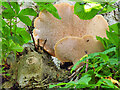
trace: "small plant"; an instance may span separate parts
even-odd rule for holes
[[[120,86],[120,69],[120,65],[118,61],[118,60],[120,57],[119,52],[120,44],[119,40],[120,36],[119,31],[120,33],[120,23],[117,23],[110,26],[109,27],[109,31],[106,31],[107,37],[109,38],[102,38],[98,36],[96,36],[97,40],[99,40],[103,43],[105,50],[104,52],[100,52],[94,53],[87,55],[87,54],[80,59],[73,67],[71,70],[71,74],[76,68],[78,64],[79,65],[81,62],[88,63],[87,71],[86,73],[85,71],[86,67],[85,65],[82,69],[76,76],[82,76],[76,81],[71,81],[67,83],[59,83],[55,85],[50,85],[49,88],[54,88],[52,87],[58,86],[61,88],[99,88],[97,89],[104,88],[119,88]],[[103,3],[97,2],[83,2],[85,3],[76,2],[75,6],[74,7],[74,13],[79,16],[80,19],[89,20],[87,19],[92,19],[96,14],[100,14],[110,12],[115,9],[118,8],[113,5],[116,2],[101,2]],[[85,6],[89,4],[94,4],[92,3],[96,4],[96,5],[88,9],[85,9]],[[87,61],[88,59],[88,62]]]
[[[0,18],[1,23],[2,21],[2,26],[1,26],[2,31],[0,31],[2,34],[2,43],[1,42],[0,44],[2,44],[2,64],[0,65],[5,65],[3,64],[7,62],[7,58],[10,53],[13,52],[15,55],[15,59],[16,57],[17,52],[22,52],[24,48],[21,46],[26,43],[27,43],[31,40],[31,36],[32,37],[34,45],[35,47],[34,37],[33,39],[32,31],[31,26],[32,28],[32,20],[28,17],[30,16],[34,16],[35,18],[38,14],[39,13],[32,8],[27,8],[20,10],[20,4],[17,2],[2,2],[2,18]],[[48,2],[35,2],[40,6],[39,9],[40,11],[45,10],[46,10],[53,14],[56,18],[60,19],[60,16],[58,14],[57,9],[53,6],[54,5],[50,3],[52,2],[46,3]],[[28,28],[29,32],[25,29],[27,28],[21,28],[16,25],[20,22],[23,22]],[[1,70],[1,75],[3,75],[2,72],[5,72],[5,71],[3,66],[0,70]],[[9,75],[7,72],[7,74],[5,73],[5,75]],[[24,4],[24,3],[25,2],[21,3]],[[19,18],[19,22],[18,20]]]

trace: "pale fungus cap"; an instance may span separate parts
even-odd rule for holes
[[[67,36],[71,36],[80,37],[80,38],[84,36],[85,35],[92,35],[95,39],[96,37],[97,36],[106,37],[106,30],[108,30],[108,25],[106,20],[100,15],[96,15],[93,19],[89,20],[80,20],[78,16],[74,14],[74,6],[67,3],[59,3],[61,4],[57,4],[53,5],[57,8],[58,12],[59,16],[60,15],[62,19],[60,20],[54,17],[53,15],[46,11],[40,12],[39,17],[36,18],[34,24],[35,30],[34,28],[33,34],[35,39],[36,45],[37,43],[37,39],[40,39],[40,46],[43,46],[44,41],[47,40],[47,41],[44,48],[47,52],[54,56],[55,56],[54,49],[55,44],[61,39]]]
[[[104,47],[102,43],[91,36],[89,35],[88,37],[87,35],[81,38],[77,37],[66,37],[58,41],[55,46],[55,56],[62,62],[71,62],[72,60],[73,64],[74,64],[84,56],[84,55],[93,53],[98,52],[104,51]]]

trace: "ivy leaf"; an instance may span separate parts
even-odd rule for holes
[[[24,10],[23,8],[19,14],[20,16],[25,15],[23,16],[28,15],[33,16],[37,16],[37,12],[35,11],[33,10],[35,9],[29,8],[25,8]]]
[[[15,9],[17,15],[19,13],[20,9],[20,4],[19,6],[18,2],[10,2],[11,6]]]
[[[80,19],[88,20],[93,18],[103,7],[102,8],[101,4],[92,4],[90,8],[90,6],[86,4],[82,4],[78,2],[77,1],[74,7],[74,13],[79,16]]]
[[[62,19],[61,18],[58,13],[57,9],[55,8],[53,4],[49,3],[42,2],[38,3],[37,1],[38,6],[40,6],[39,10],[43,11],[44,10],[48,11],[50,13],[55,17],[58,19]]]
[[[28,16],[24,16],[19,14],[18,17],[22,22],[29,26],[33,25],[32,24],[32,21],[31,20]]]

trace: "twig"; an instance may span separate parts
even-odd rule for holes
[[[98,14],[106,7],[106,3],[105,6],[96,14]]]
[[[15,17],[15,34],[16,36],[16,32],[17,24],[17,17]]]
[[[76,76],[79,72],[83,66],[82,66],[78,68],[73,74],[68,77],[69,79]]]
[[[39,39],[36,41],[38,41],[37,46],[37,50],[39,50],[39,46],[40,48],[39,43]]]
[[[47,41],[47,38],[44,42],[42,50],[43,48],[44,50],[44,47]]]

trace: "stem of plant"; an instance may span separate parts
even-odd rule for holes
[[[32,34],[32,31],[31,31],[29,26],[27,26],[29,30],[30,34],[32,38],[35,49],[36,51],[37,49],[37,47],[36,47],[34,38]]]
[[[105,6],[96,14],[99,14],[107,5],[105,3]]]
[[[88,66],[88,59],[85,61],[87,62],[86,65],[86,71],[84,72],[87,72]]]
[[[87,72],[88,66],[88,58],[86,61],[86,71],[84,72]],[[87,54],[87,51],[84,52]]]
[[[10,33],[12,37],[12,28],[11,23],[12,19],[10,19]]]
[[[17,25],[16,27],[17,21],[17,17],[15,17],[15,36],[16,34],[16,29]]]

